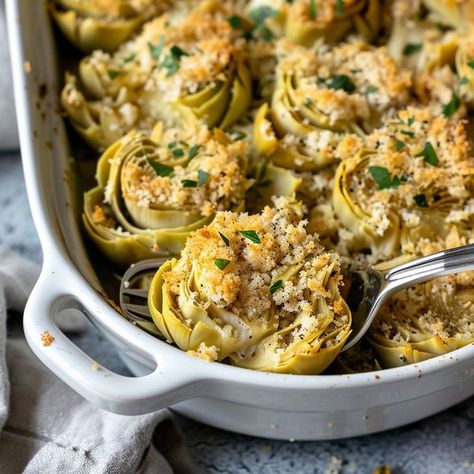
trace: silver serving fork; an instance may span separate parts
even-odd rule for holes
[[[387,270],[378,270],[372,267],[351,272],[350,277],[350,288],[346,299],[352,313],[352,332],[342,351],[346,351],[355,345],[360,340],[370,327],[378,311],[386,300],[395,293],[403,289],[440,277],[467,271],[474,270],[474,244],[470,244],[437,253],[410,261]],[[132,265],[125,273],[122,279],[120,289],[120,307],[128,319],[146,328],[152,321],[147,304],[148,289],[139,286],[144,277],[154,274],[168,258],[157,258],[143,261]]]

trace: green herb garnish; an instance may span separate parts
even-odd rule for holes
[[[412,55],[422,49],[423,45],[420,43],[407,43],[404,48],[403,51],[403,55],[407,56]]]
[[[174,148],[172,151],[172,155],[177,158],[182,157],[183,157],[185,153],[184,153],[183,149],[179,148]]]
[[[469,77],[468,79],[466,76],[463,76],[459,81],[459,85],[466,85],[470,83]]]
[[[199,169],[198,172],[198,180],[199,186],[201,186],[205,184],[209,177],[209,173],[203,170]]]
[[[135,54],[132,54],[123,59],[124,64],[126,64],[131,62],[135,60],[136,56]]]
[[[369,86],[366,91],[367,96],[369,94],[370,94],[374,93],[378,91],[378,88],[375,86]]]
[[[241,236],[242,235],[254,243],[259,244],[261,243],[260,239],[258,235],[255,231],[251,230],[243,230],[245,231],[240,231]]]
[[[283,288],[284,284],[282,280],[276,280],[270,287],[270,293],[273,294],[278,290],[282,288]]]
[[[232,134],[233,140],[234,141],[238,141],[246,138],[247,136],[246,132],[238,131]]]
[[[415,122],[415,118],[412,116],[413,117],[409,117],[407,122],[408,126],[410,126]]]
[[[398,139],[396,141],[396,150],[398,151],[402,150],[405,146],[405,143],[402,141]]]
[[[189,56],[189,54],[174,44],[170,49],[170,53],[165,57],[163,61],[160,65],[160,67],[167,69],[167,76],[172,76],[179,68],[179,64],[182,56]]]
[[[112,80],[116,79],[120,74],[120,72],[119,70],[111,69],[109,70],[107,70],[108,77]]]
[[[304,102],[304,106],[309,107],[310,107],[312,102],[311,103],[311,99],[307,98],[305,98]]]
[[[471,60],[467,62],[467,65],[472,69],[474,69],[474,60]]]
[[[227,267],[230,262],[229,260],[225,259],[218,258],[214,260],[214,264],[221,270],[223,270]]]
[[[430,142],[426,142],[423,150],[419,153],[414,156],[417,157],[423,157],[425,162],[426,162],[433,166],[437,166],[438,162],[439,162],[438,157],[435,150]]]
[[[233,29],[239,29],[242,23],[242,20],[240,16],[234,15],[228,18],[228,22]]]
[[[425,194],[418,194],[414,196],[413,195],[413,200],[414,200],[418,207],[424,208],[428,207],[428,203]]]
[[[316,19],[317,15],[317,11],[316,0],[310,0],[309,7],[309,15],[311,19]]]
[[[343,90],[349,94],[353,93],[356,89],[355,85],[352,81],[347,75],[342,74],[340,75],[336,75],[332,76],[331,81],[327,84],[327,88],[332,89],[339,90]]]
[[[344,4],[344,0],[336,0],[336,13],[340,16],[344,16],[345,14]]]
[[[228,238],[223,234],[220,232],[218,232],[219,235],[226,245],[227,246],[229,246],[230,242]]]
[[[451,117],[461,105],[461,102],[459,97],[453,90],[452,96],[450,101],[442,106],[442,112],[445,117]]]
[[[188,154],[189,159],[192,159],[198,154],[200,147],[201,149],[201,145],[194,145],[189,149]]]
[[[416,135],[415,134],[413,131],[403,130],[399,133],[401,133],[412,138]]]
[[[148,47],[151,55],[153,59],[158,60],[164,47],[165,39],[163,35],[161,35],[156,45],[151,44],[153,43],[148,42]]]
[[[149,165],[153,168],[156,174],[161,177],[165,177],[170,176],[173,172],[173,168],[169,166],[162,164],[147,157],[147,161]]]
[[[388,169],[384,167],[376,166],[372,166],[368,168],[379,189],[387,189],[399,186],[401,182],[400,178],[396,177],[392,178]]]
[[[184,179],[185,180],[181,180],[181,183],[184,188],[194,188],[198,187],[198,182],[194,180]]]

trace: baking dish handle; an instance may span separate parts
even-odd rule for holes
[[[153,353],[148,356],[156,360],[157,368],[151,373],[141,377],[128,377],[117,374],[99,365],[71,341],[57,326],[55,318],[60,311],[67,309],[77,309],[83,312],[91,310],[83,305],[74,296],[60,289],[60,278],[44,268],[27,302],[24,314],[24,329],[26,338],[30,346],[39,359],[53,372],[82,396],[91,402],[109,411],[126,415],[134,415],[148,413],[194,397],[199,395],[196,390],[198,385],[189,373],[185,375],[161,358],[157,360]],[[136,348],[143,353],[144,348]]]

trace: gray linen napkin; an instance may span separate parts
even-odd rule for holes
[[[7,313],[10,309],[10,319],[19,318],[38,273],[37,265],[0,246],[0,472],[12,474],[23,472],[28,473],[137,473],[144,474],[191,473],[196,471],[190,464],[178,431],[167,409],[148,415],[131,417],[112,414],[95,407],[83,399],[42,365],[30,350],[24,338],[7,338]]]

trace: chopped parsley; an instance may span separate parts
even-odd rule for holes
[[[194,188],[198,187],[198,182],[194,180],[186,179],[182,180],[181,179],[181,183],[184,188]]]
[[[305,98],[304,102],[304,106],[309,107],[311,106],[311,102],[312,103],[310,98]]]
[[[422,43],[407,43],[404,48],[403,51],[403,55],[408,56],[412,55],[421,50],[423,46]]]
[[[110,69],[106,71],[108,72],[107,73],[108,77],[112,80],[116,79],[120,74],[120,71],[115,69]]]
[[[270,293],[273,294],[278,290],[282,288],[283,288],[284,284],[282,280],[280,279],[278,280],[276,280],[270,287]]]
[[[135,54],[132,54],[123,59],[124,64],[126,64],[131,62],[135,60],[136,56]]]
[[[417,157],[423,157],[425,162],[426,162],[433,166],[437,166],[439,162],[438,157],[435,150],[430,142],[426,142],[423,150],[419,153],[414,156]]]
[[[170,176],[173,172],[173,168],[169,166],[162,164],[147,157],[147,161],[149,165],[153,168],[156,174],[161,177],[166,177]]]
[[[174,141],[169,143],[167,144],[169,145],[167,145],[169,149],[173,149],[174,148],[178,145],[178,141]]]
[[[344,16],[345,14],[344,4],[344,0],[336,0],[336,13],[340,16]]]
[[[378,90],[379,89],[375,86],[369,86],[366,91],[367,96],[369,94],[376,93]]]
[[[428,203],[425,194],[418,194],[412,197],[418,207],[425,208],[429,207],[428,206]]]
[[[227,246],[229,246],[230,242],[228,238],[223,234],[220,232],[218,232],[219,235],[226,245]]]
[[[255,231],[251,230],[243,230],[245,231],[240,231],[241,236],[242,235],[249,240],[254,243],[259,244],[261,243],[261,241],[258,235]]]
[[[226,259],[224,259],[218,258],[214,260],[214,264],[221,270],[223,270],[229,265],[230,261]]]
[[[461,105],[461,102],[459,96],[453,90],[452,96],[450,101],[442,106],[442,112],[445,117],[451,117]]]
[[[474,69],[474,60],[471,60],[467,62],[467,65],[472,69]]]
[[[151,44],[153,43],[148,42],[148,47],[151,55],[153,59],[157,60],[159,59],[164,46],[165,40],[164,36],[162,34],[159,39],[156,45]]]
[[[242,21],[241,17],[236,15],[234,15],[228,18],[228,22],[233,29],[238,29],[241,27]]]
[[[413,131],[403,130],[402,129],[401,133],[412,138],[416,135],[415,134]]]
[[[198,153],[200,148],[201,148],[201,145],[193,145],[188,151],[188,157],[189,159],[193,159]]]
[[[469,77],[468,79],[466,76],[463,76],[459,81],[459,85],[466,85],[470,83]]]
[[[273,37],[273,33],[272,32],[265,23],[267,19],[272,18],[278,16],[278,11],[268,6],[261,6],[250,11],[249,16],[252,20],[254,24],[253,28],[245,32],[244,37],[248,40],[254,38],[254,33],[259,32],[264,40],[265,41],[271,41]]]
[[[400,178],[396,177],[396,176],[392,178],[388,169],[384,167],[376,166],[369,167],[369,171],[377,185],[379,189],[387,189],[399,186],[401,182]]]
[[[343,74],[339,74],[341,75],[336,75],[332,76],[331,81],[327,84],[327,88],[332,89],[339,90],[343,89],[346,93],[351,94],[356,90],[356,86],[348,76]]]
[[[170,49],[169,53],[164,59],[160,65],[160,68],[164,68],[167,69],[167,76],[173,75],[179,68],[181,57],[185,56],[189,56],[189,54],[174,44]]]
[[[247,136],[246,132],[238,131],[232,134],[233,141],[238,141],[246,138]]]
[[[415,118],[412,116],[410,117],[409,117],[407,122],[408,126],[410,126],[415,122]]]
[[[174,148],[172,151],[172,155],[177,158],[182,157],[183,157],[185,153],[184,152],[182,148]]]
[[[209,173],[203,170],[199,169],[198,172],[198,182],[199,186],[200,186],[204,185],[207,181],[209,177]]]
[[[405,143],[402,141],[398,139],[396,141],[396,150],[398,151],[402,150],[405,146]]]
[[[309,15],[312,20],[316,19],[317,15],[317,9],[316,0],[310,0],[309,5]]]

